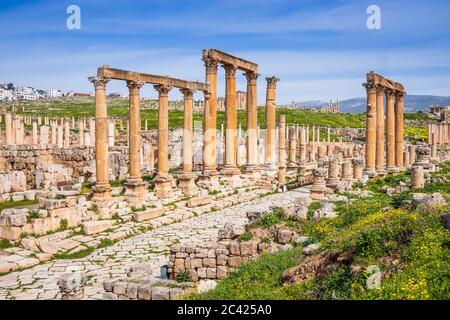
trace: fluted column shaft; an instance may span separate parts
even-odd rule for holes
[[[137,81],[128,81],[127,85],[129,89],[130,121],[129,134],[129,162],[130,180],[141,180],[140,160],[141,140],[140,134],[141,126],[140,103],[140,88],[145,84]]]
[[[95,85],[96,125],[96,141],[95,145],[96,167],[96,184],[94,192],[101,194],[101,198],[108,198],[110,195],[110,188],[108,176],[108,147],[107,140],[108,136],[107,127],[108,122],[106,98],[106,85],[109,81],[109,79],[94,77],[89,79]]]
[[[363,84],[365,85],[367,92],[367,100],[366,123],[366,133],[365,146],[366,150],[365,157],[365,164],[367,173],[371,176],[373,176],[376,174],[375,167],[375,160],[376,138],[376,86],[372,83]]]
[[[158,91],[159,95],[158,123],[158,175],[168,175],[168,145],[169,141],[168,118],[168,94],[172,87],[161,85],[154,85],[155,89]]]
[[[395,139],[396,161],[396,165],[401,171],[403,168],[403,153],[404,131],[404,92],[396,92],[395,107],[395,120],[396,124]]]
[[[247,167],[253,169],[258,169],[258,140],[257,131],[258,122],[257,113],[257,80],[258,74],[251,72],[247,72],[245,75],[247,79],[247,142]]]
[[[210,172],[216,172],[216,130],[217,122],[216,118],[217,98],[217,60],[209,59],[204,60],[206,69],[206,81],[210,86],[210,92],[205,93],[204,110],[204,135],[203,158],[203,169],[205,173]]]
[[[386,90],[386,164],[388,172],[393,172],[396,170],[395,163],[395,117],[394,102],[395,98],[393,90]]]
[[[384,158],[385,150],[385,140],[384,105],[384,91],[382,87],[377,87],[376,113],[377,113],[376,117],[377,121],[376,130],[376,170],[378,174],[385,174],[385,156]]]
[[[266,78],[267,83],[266,100],[266,106],[265,110],[266,116],[266,138],[265,155],[265,159],[266,165],[273,166],[275,163],[275,146],[276,132],[275,128],[276,114],[276,85],[279,79],[273,76]]]
[[[226,120],[225,131],[226,129],[225,138],[225,152],[226,150],[225,159],[225,167],[232,168],[237,168],[237,137],[236,133],[237,125],[236,93],[236,81],[235,74],[237,68],[233,65],[224,65],[226,73],[226,81],[225,114]]]
[[[192,172],[192,153],[193,155],[192,148],[193,122],[192,114],[193,102],[193,91],[189,89],[182,89],[180,90],[183,95],[184,99],[184,119],[183,142],[183,173],[188,173]]]

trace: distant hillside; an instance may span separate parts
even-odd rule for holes
[[[441,96],[421,95],[406,95],[405,100],[405,109],[407,112],[428,111],[430,106],[440,106],[438,105],[446,106],[450,106],[450,97]],[[365,112],[366,106],[366,97],[361,97],[359,98],[353,98],[341,101],[340,100],[341,111],[343,112],[358,113]],[[298,106],[302,106],[315,107],[327,105],[329,103],[322,101],[309,101],[299,102],[295,104]]]

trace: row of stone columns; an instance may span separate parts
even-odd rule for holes
[[[428,143],[434,146],[442,146],[450,143],[450,123],[429,123],[428,126]]]
[[[400,91],[395,91],[389,88],[386,88],[379,84],[370,82],[363,84],[367,91],[366,133],[366,139],[365,170],[370,177],[378,175],[384,175],[386,171],[392,173],[404,170],[403,148],[404,150],[404,121],[403,117],[404,111],[404,97],[405,93]],[[386,97],[386,146],[385,142],[384,97]]]

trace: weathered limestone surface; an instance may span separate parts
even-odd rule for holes
[[[179,223],[162,226],[164,216],[151,221],[155,224],[160,220],[160,226],[153,230],[121,241],[109,247],[96,251],[86,258],[74,260],[58,260],[41,264],[29,269],[13,273],[0,277],[0,299],[51,299],[60,298],[59,288],[57,283],[59,278],[63,273],[75,271],[84,272],[88,278],[84,291],[85,299],[103,299],[103,281],[107,279],[119,279],[125,277],[131,265],[142,263],[151,264],[153,272],[153,278],[158,279],[160,272],[161,266],[168,263],[167,254],[170,246],[176,242],[182,243],[196,241],[200,243],[204,243],[217,240],[218,227],[224,226],[228,221],[236,225],[243,225],[247,223],[246,212],[251,210],[266,211],[275,203],[280,206],[289,205],[297,202],[299,198],[304,197],[306,191],[294,191],[273,195],[189,219]]]

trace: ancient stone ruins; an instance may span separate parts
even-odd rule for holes
[[[298,220],[305,219],[310,201],[319,201],[324,205],[314,213],[313,219],[334,216],[329,200],[338,197],[334,192],[350,190],[355,183],[364,183],[370,178],[412,169],[410,188],[422,188],[425,182],[424,175],[449,156],[445,148],[450,142],[449,123],[430,123],[428,143],[414,144],[404,142],[404,105],[405,87],[373,72],[367,73],[367,114],[365,131],[356,129],[292,125],[281,110],[277,120],[276,90],[279,79],[275,76],[266,77],[265,130],[258,127],[257,80],[259,74],[257,64],[215,49],[204,49],[202,55],[205,68],[205,83],[102,66],[89,80],[95,88],[95,117],[53,117],[5,112],[1,115],[0,182],[0,203],[29,202],[27,206],[4,209],[0,215],[0,239],[8,241],[12,246],[0,251],[0,298],[61,299],[176,299],[200,281],[203,287],[225,276],[244,261],[256,258],[261,252],[281,250],[292,240],[303,241],[289,230],[273,228],[255,235],[250,243],[236,240],[246,232],[246,224],[276,207]],[[124,117],[108,116],[107,87],[110,81],[122,81],[129,89],[129,115]],[[158,92],[158,130],[148,129],[146,120],[141,119],[141,92],[152,88]],[[179,89],[184,98],[184,123],[182,129],[169,130],[169,91]],[[240,70],[246,78],[246,127],[242,128],[237,119],[236,74]],[[225,127],[217,129],[217,82],[219,66],[225,71]],[[203,127],[197,129],[193,123],[193,96],[197,91],[203,95]],[[75,257],[87,252],[91,254],[77,260],[53,259],[57,257]],[[190,282],[180,283],[175,280],[188,275]],[[25,291],[18,285],[31,284]]]

